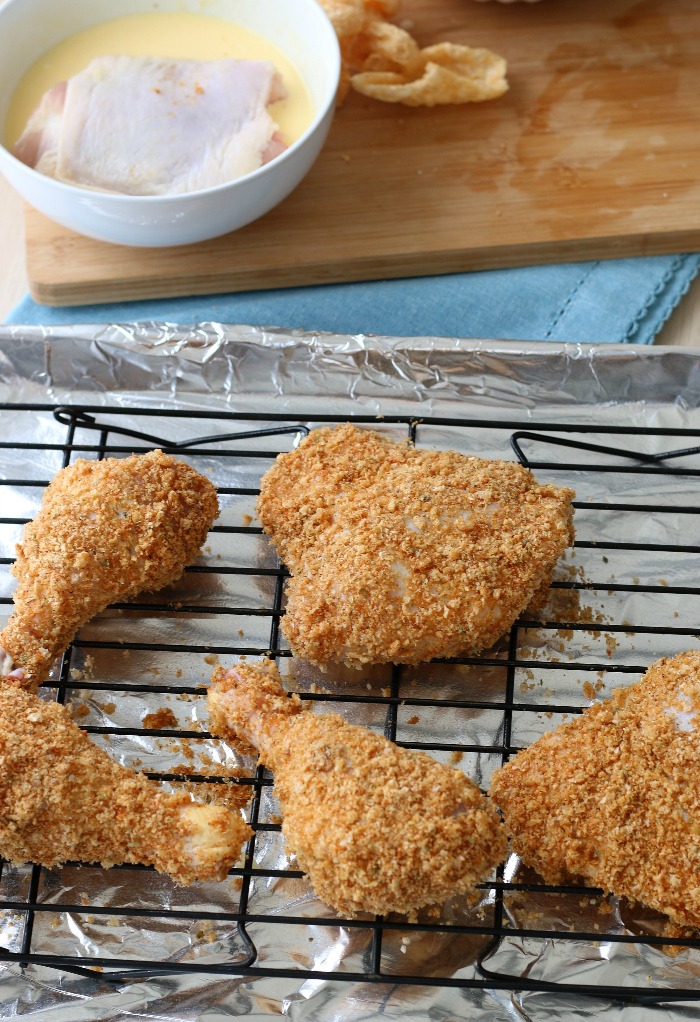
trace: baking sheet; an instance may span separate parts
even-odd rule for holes
[[[415,419],[418,445],[461,449],[485,456],[514,457],[508,442],[516,425],[591,425],[594,440],[661,451],[688,445],[687,436],[611,434],[613,428],[700,429],[699,358],[689,349],[637,349],[432,338],[340,337],[211,324],[185,329],[156,323],[75,328],[0,328],[0,400],[16,407],[2,410],[3,558],[8,562],[23,520],[34,515],[42,491],[21,482],[50,477],[61,467],[66,431],[43,404],[88,404],[105,424],[124,423],[176,441],[232,429],[228,411],[263,421],[275,414],[314,426],[330,416],[364,415],[393,436],[406,432],[391,416]],[[260,831],[255,866],[268,874],[253,881],[253,935],[262,975],[235,977],[193,973],[123,979],[114,990],[99,973],[89,977],[0,962],[0,1018],[209,1020],[228,1016],[355,1020],[373,1018],[578,1019],[603,1012],[612,1019],[700,1018],[700,1003],[630,1007],[569,994],[450,987],[479,977],[475,953],[484,943],[465,932],[411,931],[398,922],[384,933],[382,965],[395,981],[365,982],[371,926],[334,924],[334,915],[293,871],[279,834],[274,828]],[[651,476],[620,456],[611,462],[627,466],[621,474],[588,472],[597,457],[581,452],[572,468],[559,469],[550,447],[535,444],[538,479],[573,483],[578,492],[577,551],[561,576],[593,580],[595,587],[577,593],[581,602],[610,621],[633,623],[629,630],[583,629],[564,639],[552,628],[521,629],[515,683],[522,710],[514,715],[514,742],[525,745],[559,718],[528,709],[528,704],[586,705],[587,682],[603,681],[595,697],[639,677],[637,668],[662,655],[700,646],[697,625],[700,596],[677,592],[693,589],[697,575],[692,558],[672,551],[695,534],[697,518],[674,509],[697,506],[697,454],[673,462],[692,474]],[[235,883],[181,889],[149,872],[69,867],[43,873],[38,899],[49,908],[59,904],[86,905],[87,911],[38,912],[32,946],[41,953],[164,960],[213,968],[244,958],[246,947],[234,922],[239,900]],[[212,670],[203,649],[228,647],[232,621],[214,615],[150,613],[147,603],[138,612],[109,610],[80,632],[68,698],[88,708],[83,722],[102,743],[101,728],[118,729],[107,746],[121,761],[164,773],[181,762],[184,745],[152,738],[139,727],[145,710],[164,705],[159,685],[205,685]],[[504,896],[506,916],[517,926],[549,927],[560,939],[506,937],[486,964],[495,971],[532,980],[647,987],[700,989],[700,951],[618,943],[616,937],[654,925],[613,900],[515,889]],[[404,673],[399,695],[434,700],[428,707],[397,706],[397,739],[433,746],[447,761],[450,745],[491,749],[502,739],[502,715],[494,709],[472,714],[450,704],[467,688],[485,701],[501,690],[506,654],[499,646],[479,664],[429,665]],[[212,574],[185,578],[171,596],[235,611],[270,597],[252,582],[221,572],[229,565],[272,571],[275,564],[264,537],[244,531],[213,534],[200,566]],[[357,722],[381,728],[387,705],[362,697],[368,687],[378,697],[389,683],[388,669],[328,678],[287,657],[280,662],[289,684],[309,693],[318,685],[353,698],[332,707]],[[253,489],[262,467],[258,442],[217,446],[196,463],[226,490]],[[250,770],[226,744],[196,737],[206,722],[200,699],[173,699],[167,704],[214,765]],[[659,547],[640,560],[634,550],[606,548],[629,538],[630,512],[595,513],[596,501],[649,502],[652,486],[654,502],[675,511],[648,515],[634,540]],[[13,867],[0,876],[0,900],[21,902],[27,897],[32,870]],[[443,920],[465,926],[494,912],[493,890],[484,890],[481,906],[449,905]],[[0,946],[17,950],[24,936],[22,914],[5,909],[0,915]],[[487,752],[463,755],[461,767],[485,786],[501,756]],[[236,618],[245,647],[261,655],[269,636],[259,617]],[[254,495],[227,494],[221,522],[232,528],[253,508]],[[567,939],[570,926],[599,926],[600,944]],[[270,786],[263,788],[259,821],[275,821],[277,808]],[[192,908],[213,914],[207,926],[192,926],[177,914]],[[153,692],[119,693],[120,683],[151,677]],[[142,647],[125,658],[117,643],[125,628]],[[73,443],[90,448],[100,435],[78,428]],[[5,562],[0,587],[8,611],[12,585]],[[514,857],[507,864],[506,880],[527,877]],[[436,985],[402,985],[402,976],[417,973]],[[115,684],[115,696],[88,687],[95,679]],[[177,646],[165,660],[149,647]],[[138,912],[155,908],[164,913],[146,921]],[[643,629],[669,622],[663,636]],[[290,914],[300,919],[297,925],[280,924]],[[556,668],[563,655],[575,669]],[[606,663],[603,679],[590,666]],[[113,434],[110,444],[132,443]],[[282,450],[294,437],[274,441]],[[571,608],[556,607],[562,621]]]

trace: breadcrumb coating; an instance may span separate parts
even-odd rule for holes
[[[263,478],[257,509],[262,524],[291,574],[282,629],[295,654],[320,665],[335,661],[351,666],[389,662],[413,664],[439,656],[473,655],[493,645],[523,610],[545,594],[556,562],[573,538],[571,490],[537,483],[529,471],[514,463],[486,460],[449,451],[422,451],[349,424],[313,431],[294,451],[280,455]]]
[[[72,720],[64,705],[42,701],[34,694],[11,684],[0,688],[0,857],[17,864],[31,862],[54,868],[70,860],[109,866],[125,863],[149,864],[184,885],[196,880],[222,880],[239,857],[243,843],[252,834],[240,815],[220,806],[195,804],[186,793],[167,794],[153,781],[112,761]]]
[[[214,484],[186,464],[157,450],[120,459],[79,460],[58,473],[45,491],[39,513],[25,528],[12,571],[17,579],[12,617],[0,635],[3,675],[13,674],[13,683],[35,686],[45,680],[56,657],[66,649],[80,627],[114,601],[136,596],[140,592],[158,590],[174,582],[197,555],[219,510]]]
[[[336,714],[317,714],[304,710],[298,697],[285,694],[275,666],[240,662],[227,672],[221,667],[214,673],[208,699],[212,731],[228,738],[241,738],[259,748],[261,762],[271,769],[283,816],[282,831],[288,847],[309,877],[318,896],[339,912],[349,914],[398,912],[413,917],[420,908],[442,904],[449,896],[471,892],[505,856],[506,840],[497,812],[475,784],[459,770],[439,764],[425,753],[404,749],[365,728],[348,724]]]
[[[689,652],[653,663],[641,680],[627,688],[615,690],[611,698],[587,708],[580,717],[541,737],[494,774],[489,793],[502,810],[513,850],[538,871],[548,884],[580,879],[661,912],[681,926],[700,927],[700,673],[700,652]]]

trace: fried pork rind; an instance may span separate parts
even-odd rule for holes
[[[505,59],[488,50],[445,42],[421,49],[408,31],[387,20],[398,13],[399,0],[320,0],[334,26],[339,39],[343,64],[339,100],[343,99],[350,87],[363,94],[386,102],[401,103],[408,106],[430,106],[482,101],[497,98],[507,90]]]
[[[366,14],[364,0],[319,0],[330,20],[341,42],[349,37],[359,35],[363,28]]]
[[[678,926],[700,929],[700,651],[656,661],[638,683],[614,692],[612,698],[591,706],[578,718],[543,736],[494,774],[489,792],[503,813],[513,850],[549,884],[581,880],[664,913]]]
[[[440,43],[419,51],[419,63],[407,66],[405,71],[368,71],[354,75],[352,79],[353,87],[362,94],[387,102],[395,102],[410,106],[432,106],[440,104],[458,104],[468,102],[479,102],[496,98],[507,90],[505,60],[488,50],[471,48],[449,43]]]

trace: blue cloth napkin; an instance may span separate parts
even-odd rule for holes
[[[38,305],[29,298],[22,300],[6,321],[11,324],[42,325],[160,321],[183,325],[205,322],[233,323],[345,334],[380,334],[392,336],[431,336],[594,343],[600,342],[650,344],[700,269],[700,253],[529,267],[381,281],[341,284],[113,304],[52,308]]]

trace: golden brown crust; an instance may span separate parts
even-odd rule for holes
[[[185,885],[195,880],[222,880],[239,856],[243,843],[251,833],[241,816],[220,806],[200,806],[185,793],[167,794],[153,781],[118,764],[90,741],[61,704],[46,702],[15,686],[0,687],[0,856],[17,864],[31,862],[54,868],[70,860],[109,866],[122,863],[147,863]]]
[[[513,849],[550,884],[578,878],[667,914],[678,925],[700,927],[700,677],[700,652],[689,652],[654,663],[638,683],[614,692],[612,698],[587,708],[581,717],[558,728],[519,753],[493,776],[490,792],[503,812]]]
[[[24,684],[36,685],[45,679],[54,660],[69,644],[79,627],[115,600],[130,598],[144,591],[155,591],[175,581],[198,553],[219,510],[214,484],[189,466],[157,450],[146,454],[98,461],[79,460],[58,473],[45,492],[38,515],[25,527],[12,572],[19,581],[14,596],[14,613],[0,636],[0,644],[24,674]]]
[[[288,605],[281,627],[295,654],[319,664],[337,660],[351,666],[385,662],[417,663],[438,656],[471,655],[491,646],[550,581],[556,561],[573,538],[570,490],[536,483],[530,472],[516,464],[469,457],[448,451],[421,451],[386,439],[374,432],[347,425],[313,431],[294,452],[282,454],[262,480],[257,514],[292,576],[287,589]]]
[[[229,671],[216,671],[208,700],[213,731],[229,735],[233,732],[255,740],[262,760],[272,771],[283,814],[282,833],[319,897],[340,912],[403,913],[414,916],[419,908],[444,902],[450,895],[469,893],[505,856],[505,837],[497,813],[488,800],[460,770],[439,764],[425,753],[404,749],[363,727],[350,725],[336,714],[312,714],[282,690],[275,667],[240,663]]]

